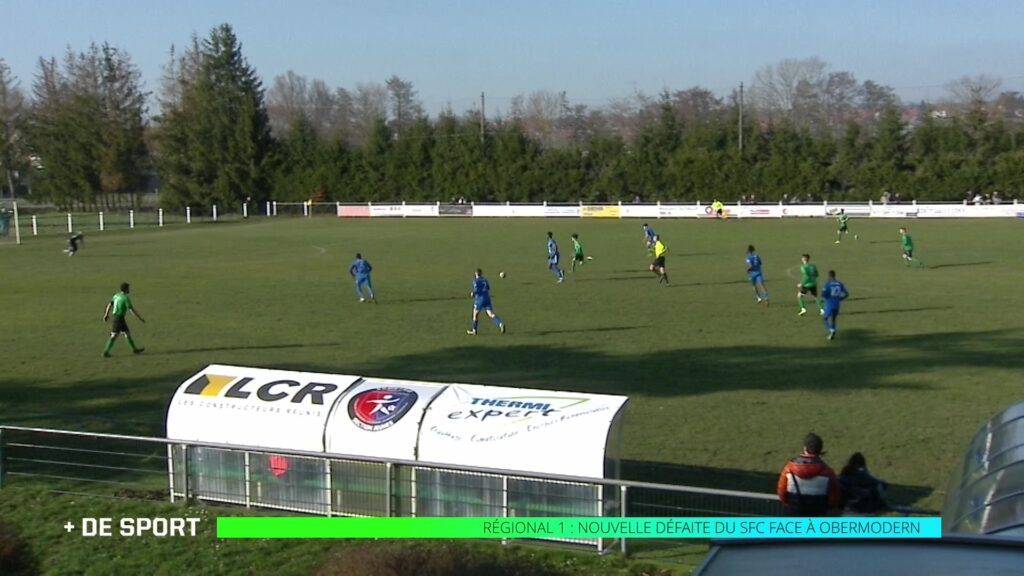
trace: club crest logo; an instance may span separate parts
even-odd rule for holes
[[[389,428],[398,422],[409,410],[415,403],[418,397],[415,391],[403,388],[376,388],[358,393],[350,401],[348,407],[348,413],[353,423],[359,428],[370,431],[375,431]]]

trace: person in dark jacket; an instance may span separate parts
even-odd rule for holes
[[[888,505],[886,501],[886,483],[872,475],[867,469],[865,457],[859,452],[855,452],[850,458],[846,466],[842,469],[838,479],[841,495],[841,499],[846,512],[854,514],[873,514],[887,509]]]
[[[780,473],[777,485],[777,495],[785,507],[788,515],[795,516],[827,516],[831,510],[839,509],[840,499],[839,487],[834,471],[820,458],[824,454],[822,438],[816,434],[810,432],[804,439],[803,450],[800,455],[788,461]]]

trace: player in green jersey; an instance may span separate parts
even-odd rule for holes
[[[813,295],[818,306],[820,314],[824,315],[824,310],[821,299],[819,298],[817,289],[819,272],[816,266],[810,262],[810,256],[807,254],[803,254],[801,260],[802,260],[801,271],[801,280],[797,285],[798,290],[797,297],[800,308],[798,315],[802,315],[806,314],[804,295],[809,294]]]
[[[593,258],[588,256],[584,256],[583,248],[579,240],[579,236],[577,233],[573,233],[571,237],[573,244],[574,254],[571,265],[571,271],[575,272],[577,261],[581,266],[588,260],[592,260]]]
[[[845,209],[840,209],[839,213],[836,215],[838,226],[836,244],[840,244],[842,235],[848,235],[848,224],[849,216],[845,213]],[[857,240],[857,234],[853,237]]]
[[[110,352],[119,334],[123,334],[135,354],[142,353],[144,349],[136,346],[126,322],[126,315],[130,310],[141,322],[145,322],[135,308],[129,296],[130,287],[128,283],[121,283],[119,292],[114,295],[106,307],[103,318],[105,323],[113,314],[113,319],[110,337],[103,353],[103,357],[110,357]]]
[[[909,267],[912,265],[922,266],[925,264],[922,261],[913,257],[914,245],[912,238],[908,233],[906,227],[901,227],[899,230],[901,238],[901,244],[905,265]]]

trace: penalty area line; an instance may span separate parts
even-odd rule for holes
[[[326,253],[326,248],[321,247],[313,245],[311,247],[319,251],[317,255],[322,255]]]

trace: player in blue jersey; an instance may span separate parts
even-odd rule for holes
[[[472,328],[466,331],[468,335],[476,335],[478,326],[478,318],[480,311],[484,311],[498,327],[503,335],[506,331],[506,327],[502,320],[493,311],[492,303],[490,297],[490,285],[486,278],[483,277],[482,270],[478,268],[475,272],[471,295],[474,299],[474,305],[472,319]]]
[[[763,276],[762,271],[762,262],[761,257],[757,254],[753,245],[748,245],[746,257],[747,271],[748,277],[753,287],[758,304],[763,302],[769,306],[769,296]]]
[[[649,253],[652,253],[655,241],[655,237],[656,235],[653,229],[649,227],[648,223],[644,223],[642,227],[644,234],[644,239],[645,245]]]
[[[825,326],[828,330],[828,340],[834,340],[836,332],[836,320],[839,313],[841,301],[846,299],[849,294],[844,284],[836,279],[836,274],[834,270],[828,271],[828,279],[824,285],[822,291],[822,296],[824,300],[824,320]]]
[[[369,262],[362,257],[360,253],[356,253],[356,258],[351,265],[349,269],[349,273],[355,280],[355,290],[360,302],[366,302],[366,298],[360,288],[365,285],[370,302],[376,303],[370,276],[372,268]]]
[[[548,269],[555,273],[558,283],[562,283],[564,280],[564,271],[559,266],[559,253],[557,244],[553,238],[553,233],[548,231],[547,235]]]

